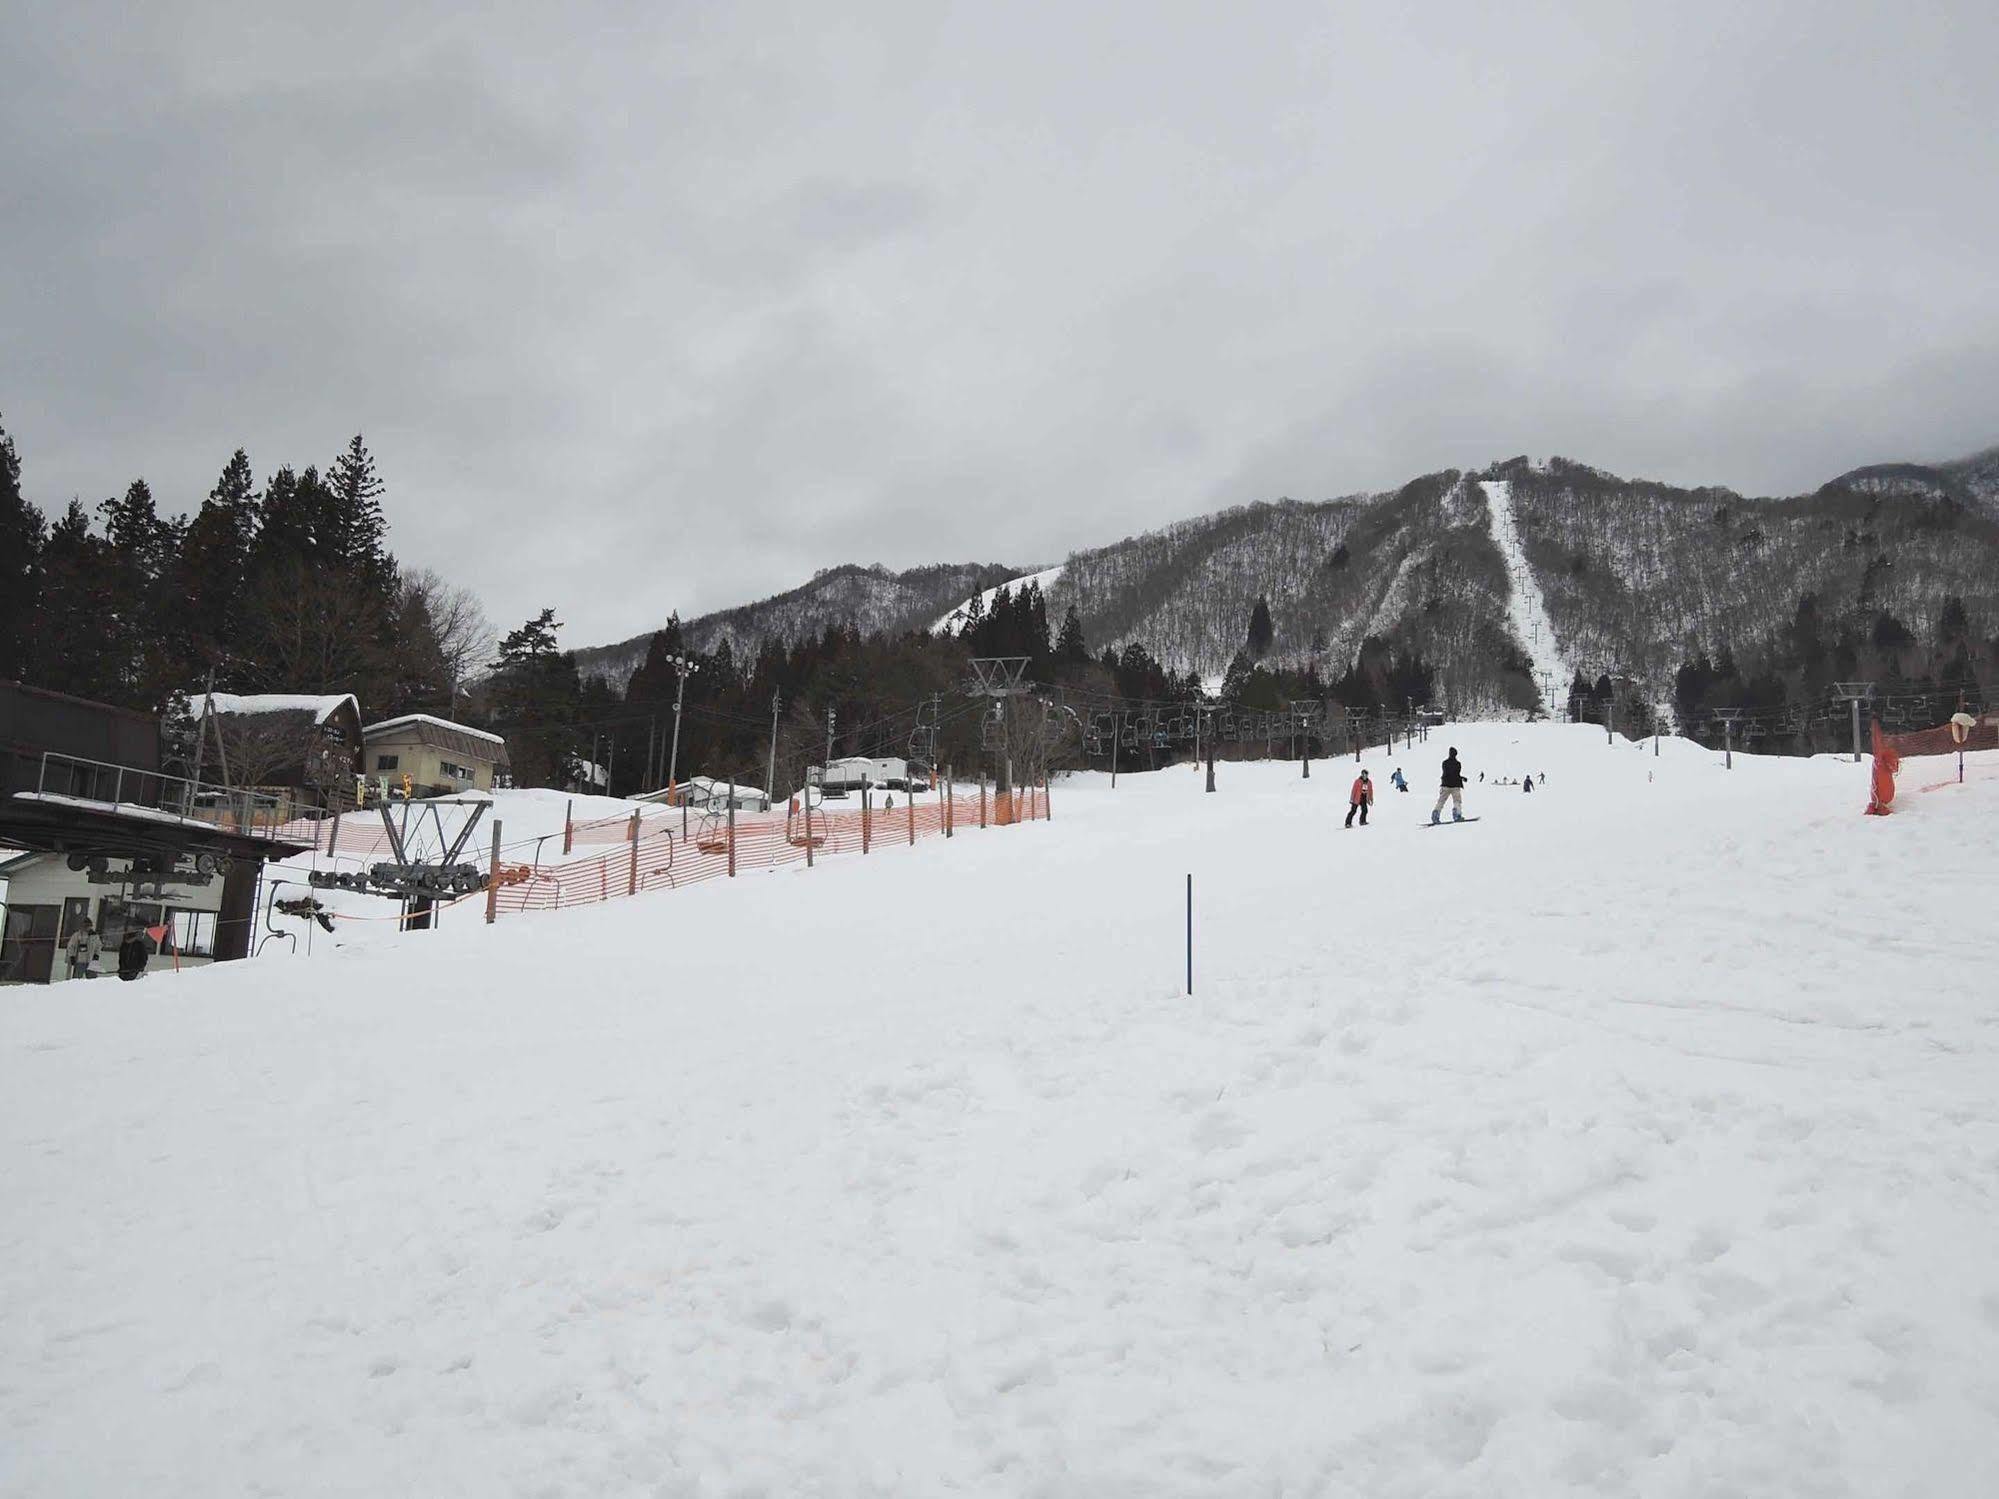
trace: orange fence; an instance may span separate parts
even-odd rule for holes
[[[981,786],[976,802],[968,796],[828,812],[815,806],[808,821],[803,810],[735,814],[732,826],[726,814],[689,812],[684,834],[682,816],[627,816],[571,827],[573,843],[600,843],[611,833],[623,839],[602,853],[540,868],[502,862],[488,908],[492,914],[558,909],[835,856],[860,855],[879,848],[912,845],[921,839],[1050,817],[1048,794],[1044,786],[991,796]]]

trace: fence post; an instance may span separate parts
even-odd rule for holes
[[[814,866],[814,860],[809,776],[801,790],[804,803],[804,816],[806,861],[809,869]]]
[[[910,845],[914,847],[916,837],[915,820],[915,796],[913,790],[906,785],[907,820],[909,841]]]
[[[1050,784],[1047,770],[1044,768],[1042,784],[1043,810],[1043,820],[1052,821],[1052,798],[1050,794]],[[1195,766],[1198,772],[1198,760]]]
[[[983,829],[988,826],[987,815],[986,775],[983,767],[981,767],[980,778],[980,819],[979,826]]]
[[[945,837],[949,838],[954,835],[954,783],[951,769],[946,766],[943,792],[944,804],[943,808]]]
[[[640,816],[639,811],[633,810],[628,837],[630,844],[628,895],[636,893],[638,869],[638,839]]]
[[[502,823],[498,818],[493,822],[485,918],[487,924],[493,924],[496,918],[496,910]]]
[[[566,803],[565,810],[565,823],[563,839],[563,852],[565,856],[570,854],[572,850],[573,824],[573,798]]]
[[[861,833],[862,851],[864,855],[870,851],[871,829],[870,787],[862,785],[862,802]]]
[[[736,811],[733,785],[728,801],[727,831],[728,849],[728,876],[733,879],[736,875],[735,810]]]

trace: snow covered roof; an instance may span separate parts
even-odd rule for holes
[[[351,694],[241,694],[225,692],[214,692],[205,695],[210,711],[219,715],[246,715],[305,712],[312,713],[316,725],[325,725],[339,713],[343,705],[351,707],[357,724],[359,720],[358,700]],[[198,692],[184,695],[191,714],[200,715],[204,694]]]
[[[505,742],[503,736],[423,713],[412,713],[363,727],[364,737],[374,737],[401,728],[420,725],[430,726],[503,746]]]

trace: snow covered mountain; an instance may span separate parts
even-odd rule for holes
[[[1514,458],[1481,471],[1426,474],[1389,493],[1238,506],[1083,551],[1036,575],[1054,622],[1073,605],[1092,651],[1136,641],[1172,669],[1218,679],[1244,644],[1257,601],[1266,602],[1275,632],[1266,659],[1338,676],[1369,637],[1434,665],[1442,698],[1458,714],[1525,708],[1565,693],[1572,672],[1623,674],[1663,697],[1680,665],[1698,654],[1749,649],[1784,632],[1807,594],[1830,629],[1866,639],[1886,616],[1922,636],[1952,598],[1961,601],[1974,640],[1999,636],[1999,447],[1950,464],[1884,464],[1850,471],[1807,496],[1756,499],[1717,486],[1691,489],[1617,476],[1571,460]],[[692,622],[689,637],[706,649],[727,636],[739,654],[764,633],[796,638],[837,622],[871,630],[942,628],[976,593],[1023,580],[1031,569],[964,566],[912,570],[837,568],[790,594]],[[623,681],[643,653],[644,638],[578,654],[584,668]]]
[[[739,660],[753,654],[761,641],[772,638],[790,642],[822,634],[829,625],[852,626],[867,634],[893,634],[929,628],[971,596],[1020,576],[1026,569],[997,564],[965,563],[920,566],[898,573],[881,566],[843,565],[823,570],[805,585],[757,602],[701,616],[681,623],[685,639],[696,651],[713,652],[726,640]],[[650,632],[613,644],[579,649],[575,655],[581,675],[601,677],[621,689],[645,659]]]

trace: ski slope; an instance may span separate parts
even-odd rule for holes
[[[1896,817],[1861,818],[1867,766],[1628,745],[1585,726],[1457,726],[1367,766],[1409,771],[1413,793],[1384,792],[1372,828],[1340,829],[1353,763],[1221,765],[1216,796],[1186,769],[1057,783],[1052,823],[556,913],[356,944],[314,963],[242,963],[124,983],[7,991],[1,1004],[0,1493],[30,1495],[1606,1495],[1983,1494],[1999,1455],[1999,1069],[1990,839],[1999,811],[1999,755],[1976,759],[1962,788],[1920,761]],[[1449,743],[1463,753],[1473,827],[1423,828]],[[1194,875],[1194,995],[1183,993],[1184,879]],[[1549,776],[1534,794],[1478,783],[1478,773]]]
[[[990,609],[999,592],[1003,589],[1013,594],[1031,585],[1037,585],[1045,592],[1062,576],[1066,565],[1058,565],[1022,576],[981,592],[975,597],[982,611]],[[929,627],[929,633],[933,635],[959,629],[967,619],[974,600],[969,598],[939,618]]]
[[[1509,621],[1517,641],[1530,660],[1535,684],[1542,692],[1546,711],[1552,714],[1563,710],[1575,669],[1561,651],[1530,561],[1521,545],[1513,513],[1510,481],[1479,481],[1486,498],[1492,538],[1508,566],[1512,583],[1507,600]]]

